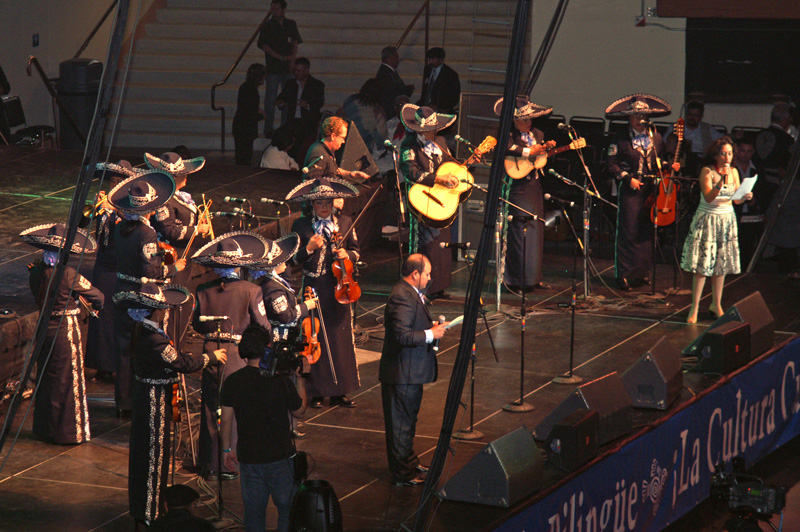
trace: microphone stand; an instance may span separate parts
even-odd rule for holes
[[[398,271],[402,268],[403,260],[402,233],[403,226],[406,220],[405,210],[405,206],[401,189],[400,174],[398,158],[398,154],[396,149],[391,149],[392,153],[393,163],[395,171],[395,178],[394,182],[396,190],[397,204],[396,210],[398,234]]]
[[[575,384],[583,382],[583,378],[573,374],[575,333],[575,318],[577,303],[577,254],[579,246],[584,256],[584,265],[587,262],[585,258],[587,251],[584,245],[579,238],[577,233],[571,220],[563,205],[560,207],[566,219],[575,240],[573,255],[572,296],[570,305],[571,309],[570,353],[569,358],[569,369],[568,373],[554,377],[551,382],[559,384]]]

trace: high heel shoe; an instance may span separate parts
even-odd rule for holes
[[[697,309],[694,307],[690,307],[690,308],[686,321],[686,323],[691,324],[696,324],[697,322]]]
[[[717,311],[713,305],[709,307],[709,311],[713,319],[718,319],[722,317],[724,313],[725,312],[720,309],[719,314]]]

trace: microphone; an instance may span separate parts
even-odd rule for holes
[[[438,352],[439,348],[439,339],[435,339],[433,343],[433,350],[434,352]],[[439,315],[438,319],[438,323],[441,324],[445,322],[447,318],[443,315]]]
[[[383,143],[386,148],[391,150],[394,151],[399,151],[399,148],[394,145],[390,140],[384,140],[384,143]]]
[[[548,193],[544,193],[544,199],[546,200],[550,200],[555,201],[561,203],[566,206],[571,207],[572,207],[576,204],[572,201],[565,200],[554,196]]]
[[[321,155],[313,160],[306,166],[302,168],[302,173],[307,174],[309,173],[309,169],[312,167],[324,157]]]
[[[569,127],[567,124],[563,123],[558,123],[557,128],[560,130],[569,130],[570,125]]]
[[[230,317],[226,316],[201,315],[200,317],[199,315],[199,321],[202,322],[207,322],[220,321],[230,319],[228,318]]]
[[[241,215],[242,215],[253,218],[257,218],[257,216],[243,209],[236,207],[238,208],[234,208],[234,214]]]
[[[440,242],[439,247],[442,249],[446,249],[450,248],[459,249],[465,250],[471,248],[471,242],[459,243],[452,243]]]
[[[469,147],[474,149],[475,147],[470,141],[464,138],[459,135],[455,135],[455,140],[464,144],[468,146]]]
[[[230,202],[237,203],[241,204],[245,202],[248,202],[249,200],[245,198],[238,198],[229,196],[225,196],[224,201],[225,202]]]
[[[522,215],[508,215],[506,219],[510,222],[518,221],[519,222],[526,222],[540,219],[538,216]]]
[[[261,203],[275,204],[280,205],[286,205],[285,201],[270,199],[271,198],[262,197],[260,200]]]
[[[549,174],[563,181],[569,181],[566,177],[560,174],[553,169],[552,168],[548,170]]]
[[[213,212],[213,216],[218,217],[226,217],[228,218],[235,217],[239,214],[232,212],[221,212],[217,211],[219,212]]]

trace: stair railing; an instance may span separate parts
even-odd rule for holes
[[[429,46],[429,36],[430,14],[430,0],[425,0],[407,27],[395,46],[398,50],[424,11],[425,15],[424,40],[424,53],[427,53]],[[423,58],[423,65],[424,63],[424,56]]]
[[[83,43],[73,57],[73,59],[77,59],[81,55],[95,35],[99,30],[106,20],[116,7],[118,0],[112,0],[111,4]]]
[[[268,13],[258,26],[222,80],[215,83],[211,86],[211,110],[221,112],[221,153],[225,154],[225,126],[226,112],[224,107],[218,107],[216,104],[216,88],[227,83],[233,72],[258,36],[262,28],[271,17]]]

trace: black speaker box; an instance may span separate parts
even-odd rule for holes
[[[551,462],[555,467],[568,471],[573,471],[596,456],[598,452],[599,424],[599,415],[595,410],[578,409],[554,425],[546,442],[545,449]]]
[[[556,423],[578,409],[596,410],[599,415],[599,445],[605,444],[632,431],[632,401],[625,391],[624,385],[620,376],[616,371],[605,376],[584,384],[577,388],[536,427],[533,433],[535,440],[545,441]]]
[[[343,147],[337,152],[338,166],[346,170],[351,171],[360,170],[372,177],[379,172],[379,170],[370,152],[367,148],[361,135],[358,129],[352,121],[348,121],[348,133]]]
[[[732,321],[707,330],[699,347],[698,366],[704,373],[715,374],[725,374],[748,363],[751,358],[751,344],[752,336],[749,322]]]
[[[523,426],[490,443],[475,456],[449,480],[439,494],[442,499],[504,507],[508,507],[538,490],[542,480],[543,458],[529,430]]]
[[[680,352],[670,349],[665,335],[660,340],[622,375],[623,382],[634,407],[639,408],[666,410],[679,396],[683,386]]]
[[[751,356],[755,358],[772,348],[774,341],[775,320],[760,293],[757,291],[735,303],[702,334],[683,350],[684,355],[699,356],[700,345],[703,341],[704,335],[717,326],[733,321],[750,323],[751,338],[750,343]]]

